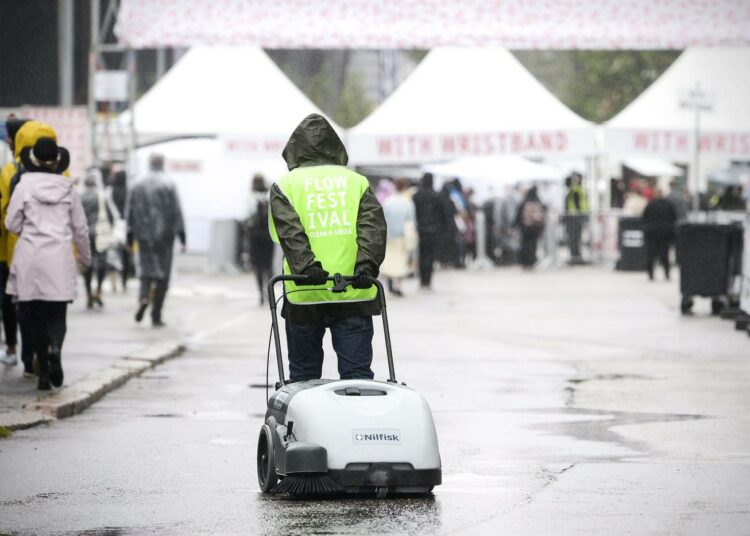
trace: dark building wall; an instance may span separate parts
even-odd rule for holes
[[[73,94],[74,104],[86,104],[88,92],[88,50],[90,41],[89,2],[82,0],[74,0],[74,85]]]
[[[26,104],[41,105],[55,105],[59,103],[58,40],[58,0],[1,0],[0,5],[0,107],[12,107]],[[89,29],[88,1],[74,0],[74,81],[73,96],[75,104],[85,104],[87,96],[87,79],[88,67],[87,56]]]
[[[0,106],[16,106],[24,104],[55,104],[58,100],[57,24],[57,0],[25,0],[23,1],[0,1]]]

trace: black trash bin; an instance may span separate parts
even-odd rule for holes
[[[677,258],[680,265],[680,286],[682,297],[681,311],[688,314],[692,308],[694,295],[712,298],[712,314],[719,314],[730,291],[733,280],[738,272],[738,267],[741,260],[742,228],[734,224],[687,223],[677,226]]]
[[[616,269],[622,271],[646,271],[648,260],[642,219],[638,217],[621,217],[618,223],[618,246],[620,255],[616,265]]]

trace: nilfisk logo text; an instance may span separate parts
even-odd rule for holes
[[[372,441],[399,441],[400,439],[398,435],[392,434],[358,434],[354,437],[359,440]]]
[[[401,435],[400,430],[394,429],[360,429],[358,430],[352,430],[352,439],[354,444],[374,444],[389,445],[400,444],[401,440]]]

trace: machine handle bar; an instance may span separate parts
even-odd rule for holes
[[[276,283],[284,281],[290,281],[303,286],[307,280],[307,275],[290,275],[277,275],[271,278],[268,284],[268,294],[272,317],[272,323],[280,385],[289,383],[285,378],[278,322],[275,289]],[[387,315],[385,292],[381,282],[377,278],[369,277],[369,281],[377,288],[377,293],[381,308],[389,374],[388,382],[396,383],[389,326]],[[345,292],[347,287],[353,283],[354,276],[346,276],[339,274],[335,274],[326,278],[326,282],[334,282],[333,287],[327,290],[337,293]]]

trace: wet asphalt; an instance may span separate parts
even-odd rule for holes
[[[734,331],[728,322],[708,317],[708,304],[697,304],[694,318],[681,318],[675,283],[645,282],[645,277],[586,267],[532,275],[509,269],[484,273],[439,272],[434,293],[420,293],[407,285],[408,298],[389,301],[397,378],[422,393],[431,405],[439,437],[444,483],[429,497],[378,500],[371,498],[295,501],[260,495],[255,472],[255,447],[265,408],[265,374],[269,311],[258,306],[252,277],[183,275],[177,279],[169,305],[170,320],[187,336],[189,350],[184,356],[133,380],[77,417],[17,433],[0,443],[0,533],[39,534],[583,534],[747,534],[750,526],[750,337]],[[376,334],[376,377],[384,378],[387,372],[380,330]],[[326,376],[335,375],[335,362],[327,359]],[[276,380],[272,361],[270,383]]]

